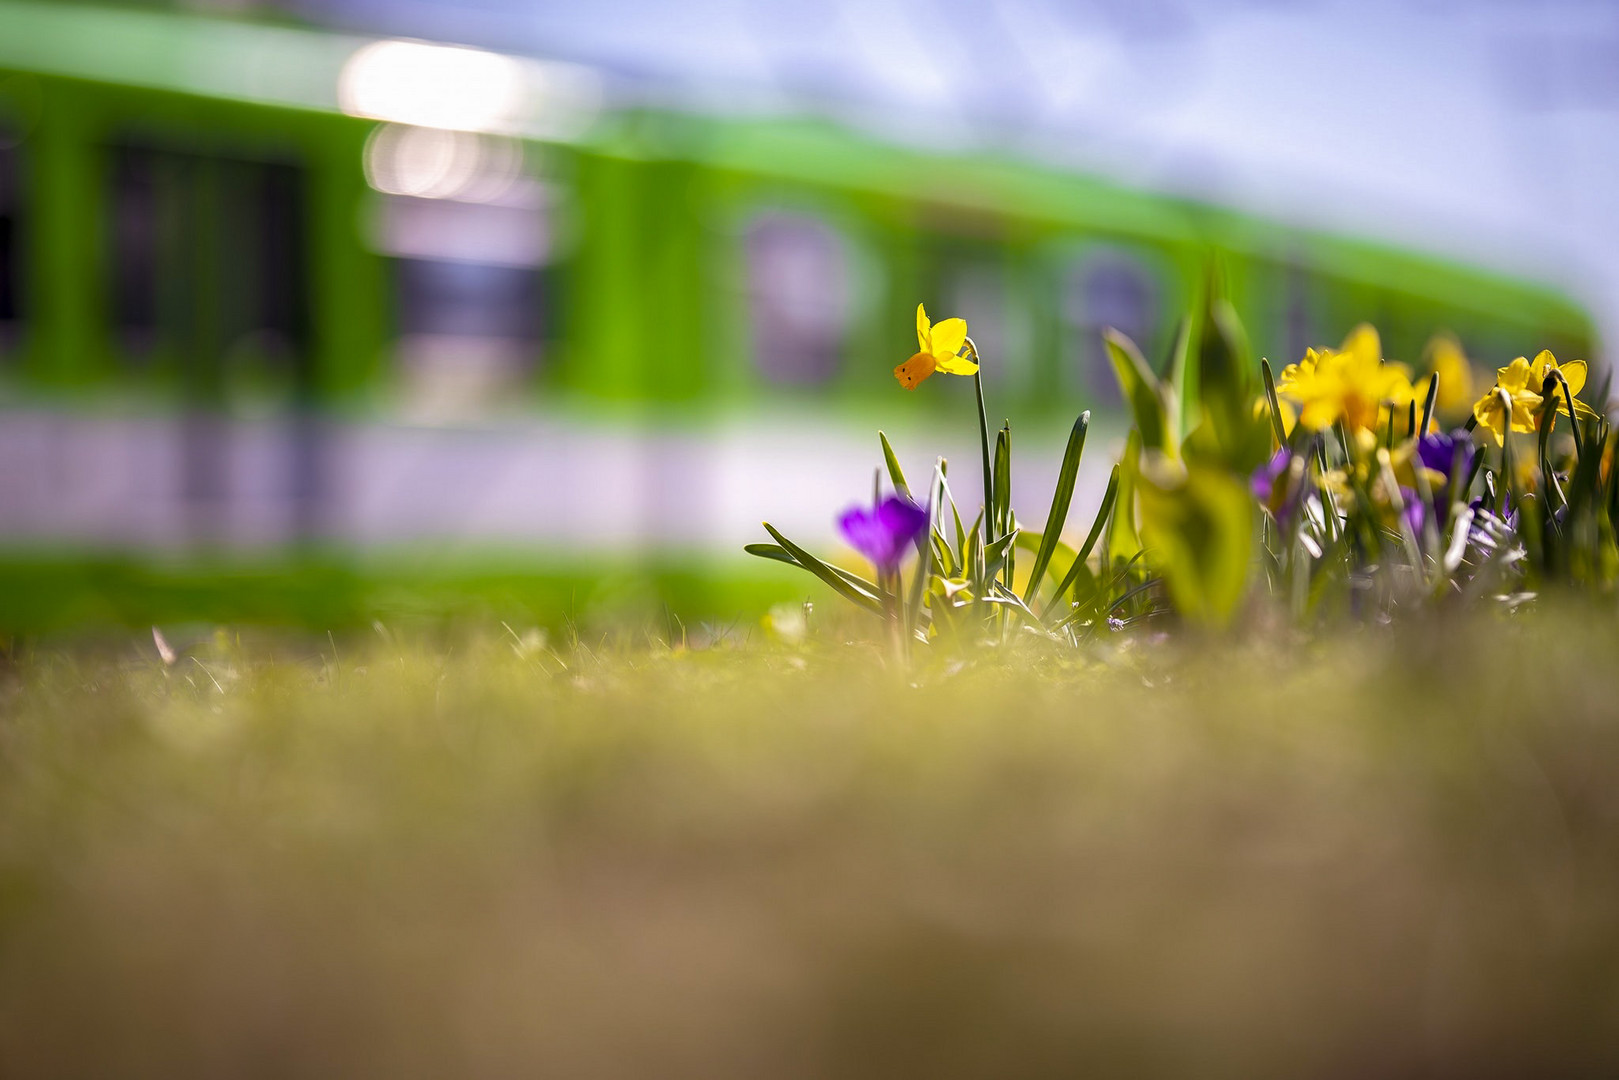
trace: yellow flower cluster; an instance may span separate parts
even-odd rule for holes
[[[1478,424],[1493,433],[1498,445],[1503,442],[1507,431],[1535,433],[1547,401],[1554,402],[1556,410],[1564,415],[1569,415],[1569,406],[1556,377],[1565,383],[1576,413],[1581,418],[1594,417],[1597,413],[1577,397],[1586,382],[1587,367],[1584,361],[1571,361],[1560,365],[1550,351],[1542,350],[1532,362],[1520,356],[1505,367],[1498,369],[1496,383],[1474,404],[1473,413]]]
[[[1401,364],[1384,362],[1377,330],[1363,323],[1350,332],[1339,349],[1307,350],[1304,359],[1283,369],[1277,384],[1277,391],[1292,398],[1299,406],[1299,423],[1309,430],[1318,431],[1342,421],[1350,432],[1377,430],[1385,408],[1406,406],[1414,399],[1409,370]]]

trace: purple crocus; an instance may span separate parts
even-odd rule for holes
[[[1459,429],[1451,433],[1433,432],[1422,435],[1417,441],[1416,454],[1420,467],[1439,474],[1443,480],[1433,487],[1431,511],[1437,520],[1444,520],[1446,501],[1456,483],[1465,481],[1470,474],[1478,448],[1466,431]],[[1420,535],[1430,507],[1423,506],[1415,490],[1401,489],[1407,509],[1407,519],[1416,535]]]
[[[1452,433],[1435,432],[1423,435],[1417,442],[1417,454],[1423,467],[1442,474],[1447,488],[1457,477],[1464,478],[1469,474],[1478,449],[1466,431],[1459,430]]]
[[[1256,499],[1270,511],[1280,525],[1286,527],[1301,503],[1305,492],[1302,481],[1302,466],[1295,475],[1294,456],[1287,447],[1282,447],[1266,463],[1255,470],[1250,479],[1251,490]]]
[[[892,494],[871,510],[855,506],[843,514],[839,520],[840,529],[850,544],[885,573],[891,574],[897,571],[907,547],[919,537],[927,526],[928,516],[926,511],[904,496]]]
[[[1416,490],[1409,487],[1401,486],[1400,491],[1404,520],[1415,537],[1421,538],[1428,516],[1428,508]]]

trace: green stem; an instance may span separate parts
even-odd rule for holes
[[[986,408],[981,375],[981,363],[975,346],[969,337],[966,343],[979,367],[973,374],[977,408],[980,425],[982,465],[983,473],[983,493],[985,516],[986,539],[995,539],[987,535],[992,526],[990,519],[990,508],[994,505],[993,496],[993,478]]]
[[[1564,376],[1558,371],[1556,378],[1563,392],[1568,407],[1568,411],[1575,444],[1577,458],[1583,457],[1583,438],[1578,417],[1575,411],[1575,403],[1571,389]]]

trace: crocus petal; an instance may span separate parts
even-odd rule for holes
[[[930,343],[931,332],[930,327],[931,325],[922,303],[918,303],[916,314],[916,321],[919,349],[923,353],[931,352]]]
[[[1417,443],[1417,456],[1425,468],[1441,475],[1445,483],[1449,482],[1455,469],[1459,469],[1462,476],[1467,474],[1478,451],[1465,431],[1460,429],[1452,433],[1434,432],[1421,436]]]
[[[927,525],[928,513],[919,506],[903,496],[894,495],[885,499],[876,511],[876,517],[886,534],[893,539],[896,551],[900,553],[921,534]]]
[[[937,370],[948,374],[964,376],[970,376],[979,370],[978,363],[966,357],[954,356],[947,357],[936,357]]]
[[[918,352],[894,369],[894,376],[906,390],[914,390],[919,383],[932,375],[938,365],[933,356],[926,352]]]
[[[875,512],[856,506],[844,513],[839,520],[839,527],[845,538],[853,548],[874,563],[884,567],[891,555],[890,545],[886,533]]]
[[[887,498],[874,511],[856,506],[845,512],[839,519],[839,527],[851,546],[880,568],[891,572],[898,567],[906,548],[926,529],[927,513],[905,497],[895,495]]]
[[[948,318],[932,326],[928,350],[940,361],[957,353],[964,344],[967,334],[967,324],[962,318]]]
[[[1421,538],[1427,515],[1427,507],[1415,489],[1401,487],[1400,491],[1403,508],[1403,516],[1414,536]]]
[[[1286,447],[1281,447],[1268,462],[1255,470],[1250,476],[1250,490],[1255,497],[1262,502],[1268,502],[1273,492],[1276,481],[1286,473],[1291,463],[1291,451]]]

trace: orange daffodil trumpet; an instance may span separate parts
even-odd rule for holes
[[[1384,362],[1377,330],[1363,323],[1350,332],[1339,349],[1307,350],[1304,359],[1283,369],[1277,384],[1277,391],[1294,399],[1299,405],[1299,423],[1308,430],[1320,431],[1342,420],[1350,432],[1377,430],[1385,407],[1408,405],[1414,398],[1409,372],[1402,364]]]
[[[1586,382],[1587,366],[1584,361],[1570,361],[1560,365],[1550,351],[1543,350],[1531,361],[1519,356],[1506,367],[1498,369],[1496,382],[1474,405],[1473,412],[1478,424],[1491,432],[1498,445],[1503,443],[1507,432],[1534,433],[1547,400],[1553,401],[1556,411],[1569,416],[1568,399],[1572,399],[1575,412],[1580,418],[1596,417],[1595,411],[1577,397]],[[1564,384],[1567,388],[1567,397],[1562,393]]]
[[[895,378],[909,391],[936,372],[969,377],[978,371],[979,366],[976,360],[957,355],[967,340],[967,324],[962,318],[948,318],[936,324],[930,323],[923,304],[918,304],[916,317],[919,351],[894,369]]]

